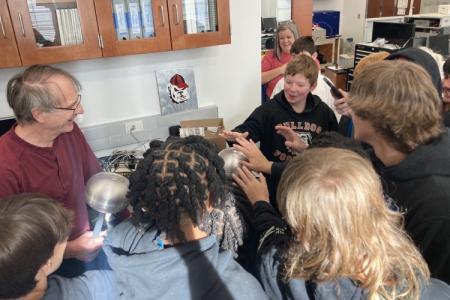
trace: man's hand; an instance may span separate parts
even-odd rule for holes
[[[251,203],[254,204],[258,201],[264,201],[269,202],[269,193],[267,185],[265,178],[261,173],[258,179],[253,175],[247,167],[243,166],[238,169],[236,173],[232,175],[235,181],[242,189]]]
[[[227,141],[233,142],[237,139],[235,138],[244,138],[244,139],[248,137],[249,133],[248,132],[240,133],[242,132],[237,132],[225,130],[221,133],[220,132],[220,136],[224,137]]]
[[[348,104],[348,93],[340,89],[338,90],[345,96],[339,99],[335,99],[334,104],[334,106],[337,112],[342,115],[349,117],[351,117],[351,109]]]
[[[244,138],[239,137],[235,139],[237,144],[233,144],[233,147],[239,150],[247,157],[248,161],[241,161],[241,165],[245,166],[252,171],[263,172],[267,174],[271,174],[271,168],[273,163],[266,158],[257,146],[252,140],[248,140]]]
[[[101,248],[103,244],[104,236],[106,235],[106,231],[102,232],[98,238],[92,239],[92,231],[88,231],[83,234],[77,238],[71,241],[68,241],[66,249],[64,254],[64,258],[74,258],[79,260],[88,262],[94,260]]]
[[[296,152],[300,153],[307,149],[308,145],[299,137],[297,133],[289,127],[282,125],[277,125],[276,127],[275,125],[276,132],[281,135],[286,139],[285,146]]]

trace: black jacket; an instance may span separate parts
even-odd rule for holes
[[[306,102],[305,110],[301,113],[296,113],[287,101],[283,90],[270,101],[263,104],[254,110],[250,116],[240,125],[236,127],[233,131],[242,132],[249,132],[249,138],[256,142],[260,142],[260,149],[267,159],[274,162],[284,162],[290,160],[295,154],[285,146],[285,140],[283,136],[276,133],[275,126],[281,124],[291,127],[306,143],[310,144],[312,139],[323,131],[337,131],[337,120],[332,110],[316,96],[309,93]],[[267,180],[272,204],[276,207],[276,188],[279,180],[268,175]]]
[[[341,278],[335,281],[325,282],[320,283],[298,279],[293,279],[286,281],[282,279],[282,267],[284,263],[282,256],[283,251],[285,251],[291,235],[288,227],[271,205],[266,202],[260,201],[255,203],[253,211],[254,213],[254,223],[257,233],[259,242],[257,256],[258,263],[257,265],[259,278],[264,290],[270,299],[335,300],[341,299],[352,300],[362,300],[368,299],[367,292],[353,281],[347,278]],[[449,299],[450,295],[450,287],[443,282],[435,279],[431,279],[430,284],[422,288],[420,299],[425,300],[438,300]]]
[[[306,102],[305,110],[301,113],[296,113],[286,99],[283,90],[270,101],[263,104],[254,110],[250,116],[240,125],[236,127],[233,131],[242,132],[249,132],[249,138],[256,142],[260,141],[260,148],[262,152],[270,161],[279,162],[289,160],[294,154],[284,145],[285,141],[284,137],[276,133],[275,126],[280,124],[291,127],[303,140],[309,144],[314,137],[323,131],[337,130],[337,120],[332,110],[316,96],[309,93]]]
[[[441,136],[428,144],[420,146],[411,153],[398,165],[386,168],[381,168],[380,173],[388,187],[388,193],[398,204],[405,213],[405,227],[422,253],[430,268],[432,276],[450,283],[450,133],[447,129]]]

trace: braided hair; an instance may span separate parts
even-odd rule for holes
[[[232,217],[230,221],[229,215],[237,214],[234,208],[234,202],[230,203],[230,194],[225,186],[226,179],[223,167],[224,163],[217,153],[213,144],[199,136],[191,136],[184,138],[170,138],[165,142],[152,142],[149,150],[144,154],[144,158],[130,177],[130,188],[128,196],[133,207],[133,219],[142,226],[153,226],[171,240],[186,241],[185,236],[180,224],[183,218],[189,218],[193,225],[198,227],[209,234],[220,234],[229,245],[224,247],[232,250],[242,243],[242,229],[239,221]],[[210,213],[207,209],[207,200],[213,209]],[[227,224],[232,223],[231,229]]]

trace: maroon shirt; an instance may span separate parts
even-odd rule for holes
[[[70,209],[75,213],[74,224],[69,240],[72,240],[89,230],[87,210],[85,199],[85,184],[91,176],[101,171],[100,166],[78,126],[74,124],[73,132],[62,134],[56,138],[52,147],[37,147],[26,142],[17,136],[14,130],[15,126],[6,133],[0,137],[0,198],[20,193],[39,192],[47,195],[61,202],[66,208]]]

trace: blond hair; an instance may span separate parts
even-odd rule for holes
[[[285,78],[288,75],[293,76],[298,74],[302,74],[309,81],[310,85],[314,85],[317,81],[318,75],[318,70],[317,65],[313,59],[313,58],[306,54],[302,54],[294,58],[287,64],[286,69],[284,74]]]
[[[366,67],[376,62],[378,62],[384,60],[388,55],[389,57],[389,53],[385,51],[379,51],[381,52],[372,53],[365,57],[361,59],[355,67],[353,73],[354,78],[358,77],[360,72]]]
[[[412,152],[418,145],[426,144],[442,132],[441,109],[441,101],[436,89],[429,75],[423,68],[416,64],[405,60],[394,60],[377,62],[365,67],[354,81],[349,97],[349,104],[355,114],[362,119],[367,120],[382,136],[386,138],[395,149],[404,153]]]
[[[319,282],[336,280],[340,278],[348,278],[359,282],[360,286],[368,291],[369,299],[380,297],[387,299],[407,299],[418,298],[420,294],[420,284],[428,281],[429,273],[426,263],[405,232],[401,227],[402,219],[400,214],[389,209],[384,201],[381,184],[369,161],[352,151],[333,148],[319,148],[306,151],[292,160],[283,173],[277,194],[278,204],[294,235],[293,239],[286,254],[285,273],[286,280],[296,278]]]
[[[296,25],[293,21],[289,20],[281,22],[280,22],[277,28],[275,38],[275,53],[274,53],[278,60],[281,61],[282,55],[282,50],[280,44],[279,38],[279,34],[283,31],[288,30],[293,34],[295,40],[299,38],[299,35],[298,30]]]

